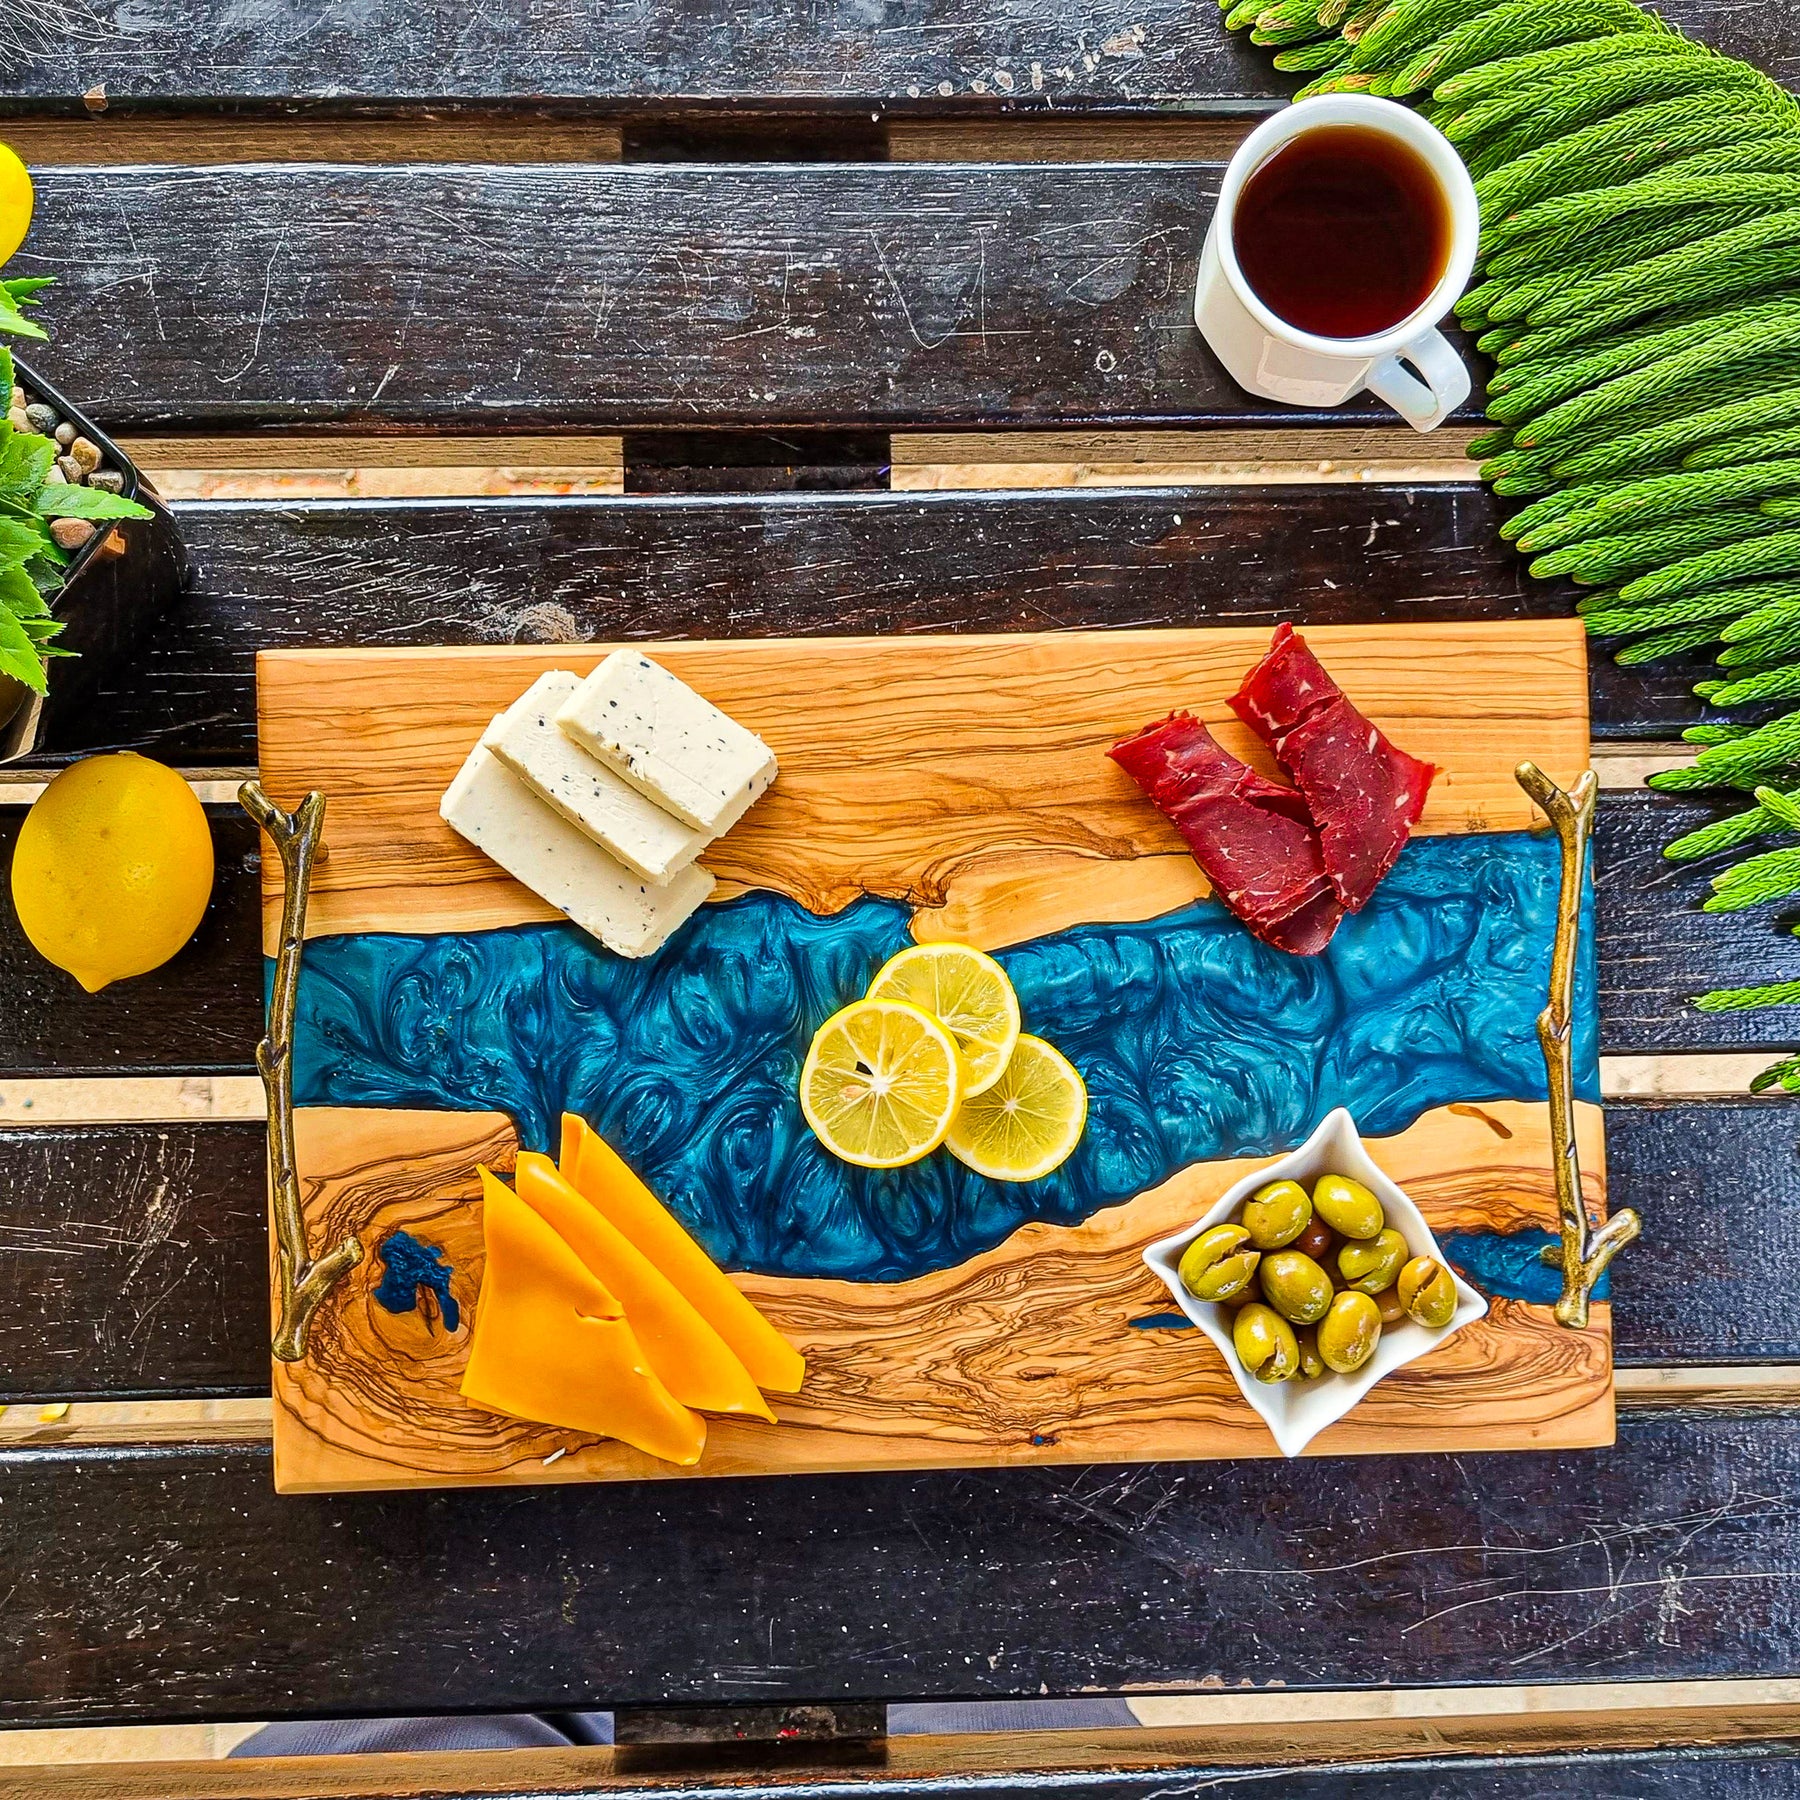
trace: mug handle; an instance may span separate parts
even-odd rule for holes
[[[1367,378],[1366,387],[1394,408],[1419,432],[1431,432],[1468,399],[1473,387],[1468,370],[1442,333],[1434,328],[1375,365]],[[1412,363],[1424,379],[1420,380],[1403,365],[1403,359]]]

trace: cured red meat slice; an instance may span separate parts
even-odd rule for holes
[[[1324,949],[1342,915],[1324,860],[1319,836],[1300,794],[1262,777],[1220,747],[1203,724],[1187,713],[1178,713],[1115,745],[1109,752],[1178,828],[1221,901],[1261,939],[1295,954],[1312,955]]]
[[[1320,833],[1324,860],[1337,899],[1347,911],[1361,910],[1396,860],[1422,812],[1436,769],[1398,749],[1351,704],[1290,624],[1278,627],[1268,653],[1247,676],[1230,702],[1237,714],[1267,743],[1304,798]]]

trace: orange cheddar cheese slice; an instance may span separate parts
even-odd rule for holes
[[[479,1291],[469,1357],[461,1387],[464,1398],[491,1410],[624,1442],[664,1460],[688,1467],[698,1461],[705,1444],[705,1421],[675,1399],[654,1372],[618,1301],[537,1213],[483,1166],[485,1267]]]
[[[738,1289],[609,1144],[576,1115],[565,1112],[562,1119],[561,1168],[565,1178],[666,1276],[728,1345],[760,1388],[779,1393],[798,1393],[805,1375],[805,1360]]]
[[[742,1363],[718,1333],[660,1270],[593,1205],[586,1201],[561,1174],[548,1156],[523,1151],[517,1159],[516,1191],[565,1241],[596,1279],[618,1300],[653,1370],[676,1399],[689,1407],[712,1412],[755,1415],[774,1423],[774,1414]]]

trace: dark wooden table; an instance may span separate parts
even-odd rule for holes
[[[252,654],[264,646],[1564,615],[1573,591],[1528,579],[1497,537],[1498,507],[1458,463],[1467,430],[1416,441],[1364,405],[1308,418],[1235,391],[1190,326],[1195,261],[1224,155],[1289,87],[1205,2],[850,5],[241,5],[238,0],[96,0],[0,30],[0,130],[36,167],[40,214],[18,269],[59,273],[42,370],[189,492],[221,470],[259,471],[260,498],[176,502],[199,571],[192,596],[53,758],[132,745],[211,781],[255,766]],[[1663,864],[1657,847],[1712,807],[1651,796],[1641,773],[1697,715],[1690,668],[1641,674],[1594,665],[1601,985],[1612,1195],[1648,1221],[1616,1275],[1619,1443],[1598,1453],[1164,1466],[276,1500],[264,1423],[204,1419],[193,1403],[268,1395],[262,1130],[253,1117],[183,1117],[146,1078],[248,1076],[260,1021],[256,834],[232,805],[212,808],[219,885],[196,942],[160,973],[89,997],[42,964],[0,917],[0,1092],[54,1109],[83,1076],[80,1117],[0,1128],[0,1402],[171,1403],[127,1422],[106,1411],[0,1436],[0,1726],[584,1708],[736,1708],[1278,1686],[1332,1689],[1800,1678],[1800,1174],[1793,1103],[1742,1099],[1742,1054],[1779,1041],[1780,1016],[1695,1013],[1687,997],[1722,980],[1800,975],[1800,946],[1759,915],[1701,920],[1705,870]],[[0,1793],[582,1792],[672,1782],[703,1791],[844,1781],[886,1791],[1198,1791],[1229,1764],[1246,1790],[1294,1795],[1800,1794],[1793,1698],[1644,1687],[1526,1717],[890,1745],[836,1766],[763,1762],[723,1776],[610,1757],[0,1777]],[[1800,24],[1787,9],[1678,3],[1671,19],[1786,79],[1800,72]],[[558,433],[601,496],[429,497],[433,470],[556,464]],[[331,467],[419,498],[296,498]]]

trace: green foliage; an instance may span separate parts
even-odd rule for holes
[[[1598,589],[1577,605],[1593,636],[1615,640],[1618,661],[1637,665],[1715,645],[1720,672],[1695,690],[1717,708],[1776,703],[1777,716],[1754,723],[1715,719],[1684,731],[1695,761],[1651,778],[1659,791],[1751,790],[1754,803],[1674,840],[1664,852],[1675,863],[1760,847],[1714,876],[1706,911],[1734,911],[1800,896],[1800,378],[1800,105],[1756,69],[1693,44],[1633,0],[1321,0],[1316,6],[1263,0],[1257,31],[1298,45],[1283,61],[1314,76],[1305,92],[1371,92],[1410,97],[1459,147],[1475,178],[1483,225],[1477,277],[1457,311],[1497,363],[1487,394],[1491,429],[1469,447],[1497,493],[1531,497],[1503,528],[1543,576],[1569,575]],[[1800,1005],[1800,981],[1717,990],[1696,1000],[1708,1012]],[[1779,1060],[1751,1085],[1800,1092],[1800,1054]]]
[[[0,671],[40,694],[47,689],[47,658],[67,654],[53,643],[64,627],[51,614],[47,596],[60,587],[65,556],[50,535],[49,520],[62,516],[96,520],[149,518],[148,509],[121,496],[58,481],[45,485],[54,470],[55,446],[46,436],[19,431],[0,417]],[[47,281],[35,279],[0,283],[13,305],[30,304]],[[9,396],[16,380],[11,354],[0,345],[0,391]],[[7,312],[0,305],[0,329],[6,329]],[[44,335],[34,327],[18,335]]]

